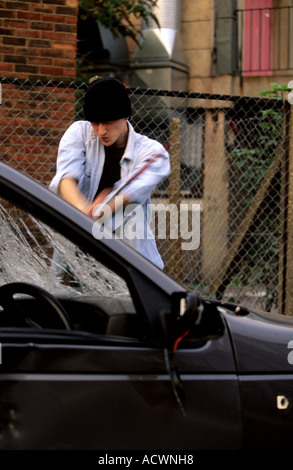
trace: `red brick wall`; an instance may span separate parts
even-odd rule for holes
[[[0,1],[0,76],[47,80],[64,80],[75,79],[75,63],[76,53],[78,0],[48,0],[35,2],[30,0],[12,1]]]
[[[57,150],[60,138],[65,130],[74,119],[75,101],[74,88],[45,85],[50,81],[55,83],[76,81],[76,52],[78,0],[10,1],[0,0],[0,78],[2,82],[0,105],[0,159],[6,161],[45,183],[49,182],[54,174]],[[41,81],[42,85],[36,84],[37,79]]]
[[[47,85],[43,86],[24,81],[17,84],[7,83],[2,84],[2,104],[0,108],[0,159],[25,172],[42,182],[49,183],[55,171],[56,159],[59,142],[65,130],[75,120],[75,88],[63,88]]]

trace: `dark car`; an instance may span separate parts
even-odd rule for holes
[[[285,316],[253,312],[241,306],[199,298],[142,257],[122,241],[110,238],[96,240],[92,234],[93,220],[76,209],[35,180],[0,162],[1,230],[0,259],[0,449],[59,449],[98,450],[121,449],[193,450],[216,449],[289,449],[292,441],[293,425],[293,359],[290,355],[293,348],[293,320]]]

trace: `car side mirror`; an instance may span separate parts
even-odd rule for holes
[[[187,335],[190,330],[195,326],[200,324],[203,308],[199,297],[195,293],[187,292],[186,296],[182,296],[182,293],[174,293],[171,298],[172,308],[172,312],[161,311],[161,323],[164,334],[166,344],[163,346],[167,346],[169,350],[173,349],[174,343],[185,334]]]
[[[161,317],[161,321],[164,333],[165,341],[165,346],[167,346],[169,351],[176,351],[181,341],[184,339],[185,343],[191,345],[200,341],[204,341],[222,336],[224,329],[224,324],[220,313],[216,304],[211,301],[202,299],[195,293],[191,292],[187,292],[185,298],[178,294],[174,294],[172,300],[172,314],[162,313]]]

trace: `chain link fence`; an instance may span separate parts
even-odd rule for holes
[[[285,313],[286,273],[288,269],[289,147],[290,108],[287,102],[275,99],[236,97],[144,89],[129,89],[133,108],[131,122],[136,130],[161,142],[170,152],[172,170],[170,176],[154,192],[152,200],[154,207],[165,207],[167,232],[161,237],[157,221],[159,211],[154,210],[154,228],[159,250],[165,262],[165,269],[175,278],[204,297],[211,297],[273,312]],[[1,79],[1,160],[27,173],[47,185],[54,174],[59,140],[68,126],[75,120],[82,119],[82,104],[86,84],[45,83],[14,79]],[[186,209],[188,216],[188,230],[180,230],[180,217],[186,221]],[[179,229],[174,231],[174,223]]]

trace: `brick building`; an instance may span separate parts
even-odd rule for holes
[[[76,75],[75,69],[77,17],[78,0],[46,0],[36,2],[23,0],[21,1],[1,1],[0,20],[0,72],[2,76],[45,80],[74,80]]]
[[[66,90],[56,87],[56,83],[63,82],[68,83],[76,79],[76,45],[78,0],[47,0],[35,2],[30,0],[20,1],[1,1],[0,20],[0,76],[8,80],[3,82],[1,92],[0,141],[0,151],[6,161],[16,165],[21,164],[22,169],[34,174],[38,165],[38,177],[44,181],[50,180],[55,161],[55,156],[60,136],[73,118],[75,105],[74,90],[67,86]],[[52,86],[45,88],[41,85],[32,89],[30,84],[37,81],[44,83],[52,80]],[[37,124],[38,120],[42,121],[41,130]]]

